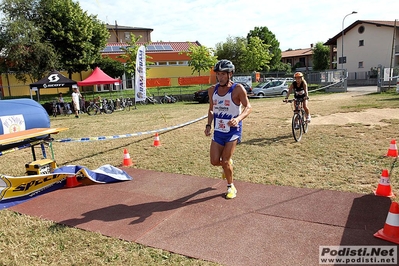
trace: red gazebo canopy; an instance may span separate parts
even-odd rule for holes
[[[96,67],[93,71],[91,75],[89,77],[82,81],[77,82],[78,86],[88,86],[93,85],[108,84],[112,84],[116,83],[120,84],[121,80],[112,78],[105,73],[98,67]]]

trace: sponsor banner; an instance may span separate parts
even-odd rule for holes
[[[3,130],[3,134],[7,134],[26,130],[24,116],[21,114],[17,114],[19,115],[5,116],[1,116],[0,118]]]
[[[68,174],[53,174],[46,174],[15,177],[10,176],[0,175],[0,201],[5,200],[13,199],[28,196],[33,196],[47,189],[55,184],[64,181]]]
[[[397,257],[397,245],[388,245],[386,246],[319,246],[319,264],[324,264],[335,265],[340,264],[349,265],[353,264],[372,265],[391,264],[396,265],[398,264]]]
[[[141,45],[138,50],[137,53],[136,59],[135,76],[135,100],[136,102],[140,101],[144,101],[146,98],[146,50],[145,46]]]
[[[77,180],[83,184],[108,183],[132,180],[132,178],[124,171],[110,165],[104,165],[94,170],[90,170],[84,167],[75,165],[68,165],[55,169],[53,173],[45,174],[16,177],[0,175],[0,201],[4,201],[12,199],[19,199],[25,197],[31,197],[43,192],[54,185],[65,181],[68,176],[76,176]]]

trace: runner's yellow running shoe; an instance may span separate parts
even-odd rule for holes
[[[227,191],[226,195],[226,199],[232,199],[236,197],[237,191],[237,190],[233,184],[232,183],[230,187],[229,185]]]
[[[222,170],[222,179],[226,179],[225,172],[224,174],[224,170]],[[233,161],[231,158],[229,161],[230,165],[233,165]]]

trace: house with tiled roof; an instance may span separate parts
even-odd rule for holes
[[[293,67],[295,66],[298,70],[305,71],[303,72],[312,70],[313,63],[312,60],[313,53],[312,48],[313,50],[313,44],[311,44],[309,48],[283,51],[281,55],[281,61],[284,63],[290,64],[292,68]]]
[[[399,37],[398,23],[394,21],[368,20],[357,20],[328,40],[324,45],[330,46],[330,53],[331,69],[335,63],[337,69],[346,69],[349,73],[349,79],[351,73],[363,73],[375,69],[380,65],[383,67],[398,67],[399,61],[399,47],[398,43]],[[335,48],[337,53],[332,52]],[[354,76],[360,76],[358,74]]]

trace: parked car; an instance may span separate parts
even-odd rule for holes
[[[272,80],[268,80],[264,82],[262,82],[255,86],[252,91],[253,95],[258,96],[266,96],[279,95],[286,96],[289,86],[291,83],[291,81],[287,79],[274,79]]]
[[[208,91],[206,90],[200,90],[194,93],[194,101],[198,101],[200,103],[207,103],[209,102]],[[252,95],[252,87],[247,84],[248,83],[241,82],[237,82],[235,83],[240,83],[244,87],[247,92],[248,95]]]

